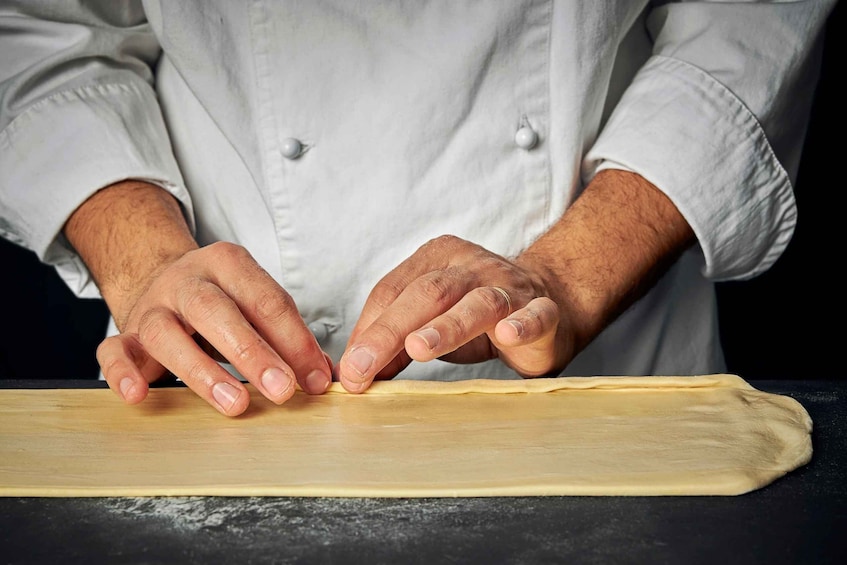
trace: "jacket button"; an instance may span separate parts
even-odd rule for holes
[[[319,321],[314,321],[308,324],[308,329],[311,331],[315,338],[319,343],[323,343],[329,335],[330,331],[326,324]]]
[[[296,159],[301,155],[303,147],[300,141],[294,138],[287,138],[282,141],[281,150],[282,155],[287,159]]]
[[[538,135],[533,129],[527,126],[524,126],[517,130],[515,137],[515,144],[525,150],[531,150],[538,142]]]

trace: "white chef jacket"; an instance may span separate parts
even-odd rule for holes
[[[223,239],[244,245],[292,296],[323,347],[337,362],[371,287],[426,240],[451,233],[509,258],[518,255],[562,215],[597,171],[608,166],[637,172],[665,192],[692,226],[698,240],[645,297],[632,306],[564,370],[571,375],[701,374],[725,370],[718,330],[713,281],[751,278],[770,267],[789,243],[797,216],[792,190],[817,74],[822,29],[835,1],[775,2],[649,2],[645,0],[525,0],[504,2],[270,1],[230,2],[226,0],[1,2],[0,12],[0,235],[33,250],[54,267],[79,297],[99,296],[87,269],[60,233],[71,212],[99,188],[127,178],[146,179],[168,189],[179,201],[200,245]],[[497,361],[458,367],[438,361],[410,366],[403,378],[517,378]],[[528,126],[539,138],[531,149],[516,143],[516,130]],[[302,152],[290,154],[291,139],[300,142]]]

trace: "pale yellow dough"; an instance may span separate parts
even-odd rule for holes
[[[323,397],[300,393],[281,407],[272,404],[254,391],[250,410],[234,420],[220,415],[187,388],[154,389],[142,405],[126,406],[109,390],[0,390],[0,496],[156,496],[161,495],[403,497],[594,495],[736,495],[760,488],[811,460],[811,420],[805,409],[792,398],[759,391],[734,374],[692,377],[580,377],[508,381],[482,380],[453,382],[379,381],[364,395],[347,394],[335,383]]]

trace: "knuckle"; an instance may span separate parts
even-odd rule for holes
[[[101,362],[100,366],[104,376],[111,376],[115,370],[121,368],[121,363],[119,359],[114,357],[109,359],[105,363]]]
[[[463,241],[462,239],[454,235],[450,234],[444,234],[437,237],[432,240],[436,245],[447,248],[452,248],[460,245]]]
[[[249,364],[261,356],[264,351],[264,343],[258,336],[247,341],[242,341],[236,344],[233,351],[234,358],[229,361]]]
[[[380,280],[372,290],[370,296],[370,301],[383,310],[389,307],[403,291],[404,287],[399,281],[394,278]]]
[[[198,322],[201,323],[213,318],[220,309],[222,294],[217,288],[210,285],[198,284],[181,287],[181,310],[185,317],[187,319],[194,323]]]
[[[161,344],[167,339],[167,335],[172,327],[169,317],[160,309],[152,309],[143,313],[139,319],[138,336],[141,343],[155,348]]]
[[[486,308],[501,317],[505,317],[509,314],[510,306],[504,295],[494,288],[489,286],[490,287],[482,287],[477,289],[476,294]]]
[[[446,233],[435,238],[435,242],[439,245],[446,248],[451,249],[458,247],[464,244],[465,240],[459,237],[452,234]]]
[[[468,332],[467,320],[467,316],[460,316],[447,315],[442,317],[438,322],[444,326],[443,329],[446,334],[454,339],[465,337]]]
[[[541,297],[531,301],[525,309],[525,317],[530,319],[541,328],[546,328],[557,325],[559,321],[559,309],[555,302],[546,297]]]
[[[221,259],[226,259],[239,260],[246,256],[249,256],[249,252],[242,246],[231,242],[219,241],[210,244],[204,248],[210,253]]]
[[[114,337],[109,337],[100,342],[97,347],[95,352],[95,356],[101,366],[106,359],[111,356],[110,352],[113,347],[113,343],[116,338]]]
[[[272,324],[279,322],[292,313],[295,308],[293,302],[290,297],[285,293],[267,291],[261,293],[256,299],[253,306],[254,314],[258,322]]]
[[[517,289],[527,284],[526,278],[515,265],[502,257],[487,253],[483,256],[479,256],[474,260],[485,272],[489,273],[490,280],[501,280],[508,281],[511,288]]]
[[[526,309],[519,320],[524,327],[525,332],[529,335],[536,335],[542,332],[544,328],[544,320],[540,312],[534,309]]]
[[[406,336],[404,331],[397,325],[385,320],[377,320],[368,328],[368,332],[374,338],[375,343],[402,343]]]
[[[493,255],[485,250],[481,248],[474,253],[475,257],[474,261],[478,264],[481,269],[495,271],[501,273],[511,271],[510,265],[504,262],[504,260],[498,256]]]
[[[431,255],[442,256],[449,254],[450,250],[456,249],[460,245],[465,242],[455,235],[447,234],[443,234],[429,240],[418,249],[418,253],[422,253],[426,256]]]
[[[427,301],[442,306],[450,305],[453,293],[449,278],[441,271],[436,271],[427,276],[419,279],[420,291]]]
[[[96,350],[95,356],[105,376],[106,375],[110,374],[115,367],[120,364],[120,360],[118,356],[113,353],[113,345],[108,341],[112,338],[108,338],[100,343]]]
[[[185,372],[184,380],[189,383],[200,383],[205,380],[207,373],[206,367],[203,362],[199,360],[195,360],[190,363]]]
[[[220,241],[207,245],[201,250],[210,255],[205,260],[206,264],[211,264],[214,269],[214,265],[225,265],[223,268],[238,269],[243,269],[247,266],[251,266],[255,265],[255,261],[249,251],[243,246],[230,242]]]

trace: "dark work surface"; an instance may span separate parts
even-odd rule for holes
[[[758,491],[735,497],[560,497],[419,499],[170,497],[160,498],[0,498],[0,560],[4,563],[517,563],[782,564],[839,564],[847,562],[847,490],[845,486],[847,446],[843,429],[847,419],[847,387],[843,381],[752,381],[755,388],[794,397],[804,405],[814,420],[812,462]],[[45,386],[45,382],[6,382],[3,387]],[[89,381],[82,386],[103,386]]]

